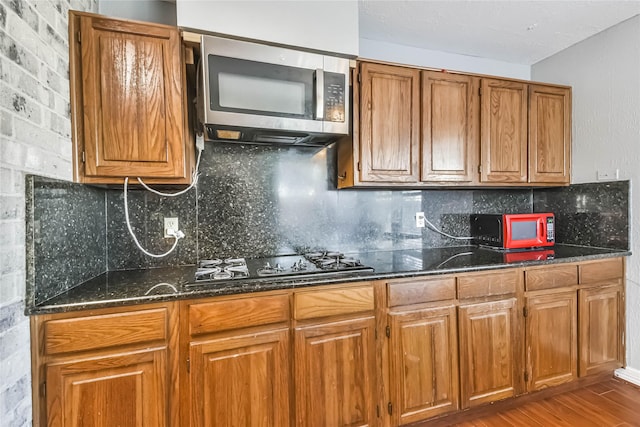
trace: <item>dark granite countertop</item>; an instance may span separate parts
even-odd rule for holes
[[[544,253],[539,253],[540,259],[533,252],[508,253],[471,246],[350,253],[364,264],[374,268],[374,272],[356,272],[338,277],[274,278],[248,279],[211,283],[207,285],[192,285],[196,266],[165,267],[136,270],[116,271],[104,273],[37,306],[27,306],[25,310],[27,315],[61,312],[86,309],[119,306],[182,299],[296,288],[323,284],[453,273],[535,265],[574,262],[631,255],[630,251],[567,245],[556,245],[553,249],[553,258],[548,259]]]

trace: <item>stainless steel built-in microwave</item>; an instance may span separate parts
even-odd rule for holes
[[[246,142],[321,145],[329,143],[341,136],[349,133],[349,59],[243,41],[203,35],[201,41],[203,84],[200,93],[201,120],[204,124],[206,139],[213,140],[242,141]]]

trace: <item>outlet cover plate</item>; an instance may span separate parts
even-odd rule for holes
[[[164,238],[167,238],[174,237],[168,234],[168,230],[171,229],[176,233],[179,229],[178,217],[165,217],[164,220]]]

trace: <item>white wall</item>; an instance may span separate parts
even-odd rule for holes
[[[159,23],[169,25],[176,25],[176,6],[174,2],[161,0],[99,0],[99,13],[108,16]]]
[[[640,369],[640,214],[640,196],[638,189],[640,174],[640,16],[636,16],[532,66],[532,76],[534,80],[547,80],[573,86],[573,128],[572,183],[596,181],[596,170],[619,170],[621,179],[631,179],[631,249],[634,254],[627,261],[627,363],[630,368]]]
[[[359,36],[358,23],[358,4],[356,0],[329,1],[314,0],[296,1],[240,1],[218,0],[177,0],[177,25],[212,32],[337,53],[357,57]]]
[[[460,71],[529,80],[531,67],[527,65],[510,63],[502,61],[425,49],[360,38],[360,58],[374,59],[405,64]]]

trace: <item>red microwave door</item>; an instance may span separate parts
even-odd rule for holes
[[[547,237],[546,218],[550,214],[516,214],[514,215],[504,215],[504,248],[510,249],[549,246],[553,246],[553,242],[548,242]]]

